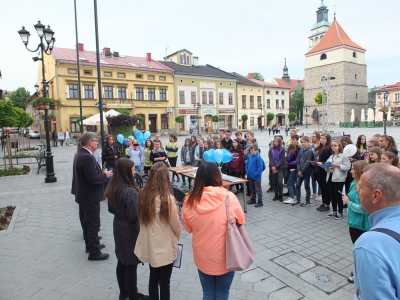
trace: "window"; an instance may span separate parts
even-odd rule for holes
[[[166,81],[166,77],[164,76],[159,76],[159,80],[162,81]]]
[[[262,101],[261,96],[257,96],[257,105],[258,109],[262,104]]]
[[[282,99],[281,102],[281,106],[283,110],[285,106],[285,100]]]
[[[320,60],[324,60],[327,59],[327,55],[325,53],[320,56]]]
[[[254,97],[252,94],[250,97],[250,109],[254,109]]]
[[[107,77],[112,77],[112,72],[104,72],[104,76]]]
[[[84,70],[84,74],[87,75],[92,75],[92,71],[90,70]]]
[[[183,65],[190,65],[190,59],[189,55],[188,55],[185,53],[184,53],[180,55],[180,64]]]
[[[285,92],[283,91],[282,90],[281,95],[285,95]]]
[[[191,104],[196,104],[196,93],[197,92],[193,91],[191,93]]]
[[[280,108],[279,107],[279,99],[276,99],[276,109]]]
[[[209,103],[207,104],[213,104],[213,92],[209,92]]]
[[[71,133],[79,133],[80,131],[80,126],[78,122],[77,121],[78,118],[76,117],[71,117],[70,119],[70,123]]]
[[[143,77],[143,75],[141,74],[136,74],[136,79],[142,79]]]
[[[228,101],[229,105],[233,105],[233,93],[229,93],[228,96]]]
[[[223,102],[223,93],[219,93],[219,104],[221,105],[225,104]]]
[[[113,97],[113,90],[112,86],[105,86],[104,89],[104,97],[107,99],[112,99]]]
[[[279,91],[275,91],[275,94],[278,95],[279,95]]]
[[[89,85],[84,85],[84,98],[93,99],[94,97],[93,90],[93,86]]]
[[[168,114],[161,114],[161,129],[168,129]]]
[[[121,99],[126,99],[126,88],[124,87],[118,87],[118,98]]]
[[[254,117],[250,117],[250,126],[254,126]]]
[[[179,91],[179,104],[185,104],[185,92],[183,91]]]
[[[144,100],[143,93],[143,88],[136,88],[136,100]]]
[[[148,80],[154,80],[155,79],[154,75],[148,75]]]
[[[356,100],[358,97],[358,93],[356,93]]]
[[[269,95],[270,94],[270,90],[267,90],[267,94]]]
[[[271,104],[270,101],[271,103],[270,99],[267,99],[267,108],[271,108]]]
[[[398,102],[399,100],[400,102],[400,93],[394,93],[394,101]]]
[[[68,69],[68,73],[71,74],[77,74],[77,69]]]
[[[125,73],[119,73],[116,75],[120,78],[125,78]]]
[[[167,90],[165,89],[160,89],[160,101],[166,101],[167,99]]]
[[[207,93],[208,92],[204,91],[202,93],[202,104],[207,104]]]
[[[152,100],[151,101],[155,100],[155,89],[153,88],[149,88],[148,91],[148,100]]]
[[[97,126],[95,125],[87,125],[86,127],[86,131],[97,132]]]
[[[69,98],[78,98],[78,85],[76,84],[70,84],[69,87]]]
[[[353,57],[356,58],[357,57],[357,53],[355,52],[353,52]]]
[[[357,79],[357,74],[355,74],[355,79]]]
[[[246,107],[246,95],[242,95],[242,109],[245,109]]]

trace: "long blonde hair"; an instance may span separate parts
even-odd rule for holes
[[[151,167],[145,187],[139,191],[138,200],[138,217],[141,226],[148,226],[154,221],[156,214],[155,200],[158,196],[160,199],[160,218],[163,223],[168,224],[170,217],[170,199],[172,198],[171,191],[171,187],[169,175],[169,172],[166,166],[163,162],[157,162]]]

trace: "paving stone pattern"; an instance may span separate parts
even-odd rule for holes
[[[57,183],[44,184],[44,170],[37,175],[35,165],[30,175],[0,178],[0,206],[21,204],[13,231],[0,233],[0,296],[1,300],[18,299],[98,299],[118,299],[119,291],[115,274],[116,261],[112,228],[113,216],[108,212],[106,202],[101,202],[101,229],[102,241],[107,247],[103,250],[111,255],[107,261],[88,262],[78,216],[78,206],[70,192],[73,154],[76,150],[74,146],[53,148]],[[256,252],[255,262],[247,271],[236,272],[230,293],[230,299],[310,299],[352,299],[353,285],[347,283],[346,278],[352,270],[353,266],[351,251],[352,247],[345,218],[341,220],[326,219],[328,212],[319,212],[315,209],[321,202],[312,200],[311,207],[294,207],[272,200],[273,194],[264,194],[264,206],[259,208],[249,205],[246,217],[246,228]],[[174,268],[171,279],[171,299],[202,299],[202,292],[197,270],[192,258],[191,235],[183,231],[180,241],[184,246],[181,269]],[[147,294],[149,270],[147,265],[139,265],[138,270],[138,287],[140,292]],[[256,137],[262,150],[261,154],[267,163],[268,144],[272,138],[267,132],[255,131]],[[376,132],[382,133],[382,129],[363,128],[368,140]],[[263,174],[262,184],[264,192],[268,187],[268,169]],[[360,129],[345,129],[355,141]],[[389,134],[399,139],[400,133],[396,135],[394,129],[388,128]],[[312,132],[316,127],[302,128],[303,132]],[[323,279],[330,279],[327,283],[317,279],[320,274]],[[185,137],[179,137],[181,146]],[[242,202],[242,194],[238,198]]]

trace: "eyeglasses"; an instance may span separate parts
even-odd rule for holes
[[[98,140],[90,140],[96,142],[98,143]]]

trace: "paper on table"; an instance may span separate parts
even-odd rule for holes
[[[182,244],[178,244],[178,249],[177,256],[173,263],[173,267],[180,268],[181,266],[181,262],[182,256],[183,246]]]
[[[330,167],[331,167],[332,162],[331,164],[331,162],[326,162],[320,166],[321,168],[326,169]]]

